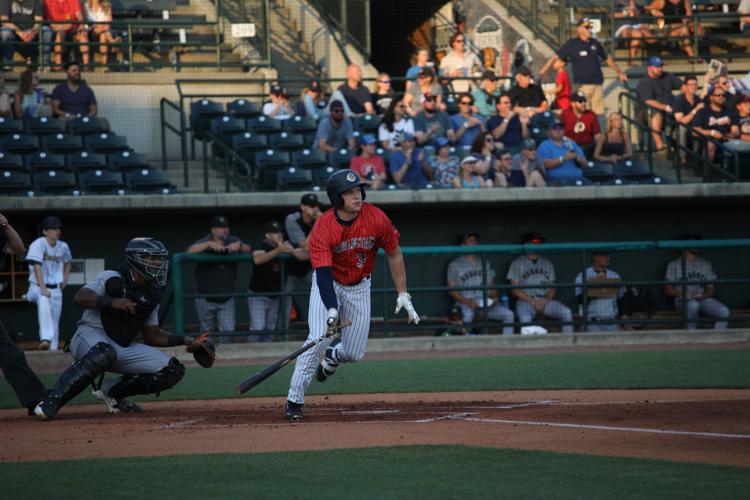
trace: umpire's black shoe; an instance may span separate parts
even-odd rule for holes
[[[316,369],[316,378],[319,382],[323,382],[333,375],[340,364],[335,360],[334,347],[328,347],[323,358]]]
[[[293,402],[288,400],[285,407],[285,419],[292,421],[303,420],[303,415],[302,404]]]

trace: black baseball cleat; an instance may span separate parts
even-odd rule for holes
[[[140,406],[135,403],[122,399],[118,400],[107,395],[100,389],[92,391],[92,395],[97,399],[103,402],[107,407],[109,413],[117,413],[124,412],[122,413],[135,412],[142,412],[143,410]]]
[[[302,404],[293,402],[288,400],[285,407],[285,419],[292,421],[303,420],[303,415]]]
[[[46,399],[38,403],[32,412],[41,420],[50,420],[56,417],[57,412],[57,408],[50,400]]]
[[[319,382],[323,382],[333,375],[340,364],[334,360],[334,347],[328,347],[323,358],[316,369],[316,378]]]

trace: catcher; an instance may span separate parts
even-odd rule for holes
[[[615,332],[620,330],[620,325],[615,321],[618,316],[618,299],[622,298],[626,291],[619,274],[609,269],[610,255],[609,250],[597,250],[592,252],[591,257],[592,265],[586,269],[584,273],[579,273],[575,279],[576,285],[584,282],[588,285],[598,285],[586,287],[586,293],[588,302],[587,307],[588,324],[587,331],[592,332]],[[575,293],[580,305],[579,312],[583,316],[583,287],[576,287]]]
[[[139,406],[124,399],[130,396],[141,394],[157,394],[176,385],[184,377],[185,367],[175,358],[168,355],[155,347],[185,346],[203,367],[213,366],[215,350],[206,333],[195,338],[170,334],[158,328],[158,308],[167,280],[168,252],[162,243],[155,238],[133,238],[125,248],[126,265],[119,271],[105,270],[75,293],[74,302],[85,309],[75,334],[70,343],[70,351],[76,362],[63,373],[44,399],[35,407],[34,412],[41,420],[53,419],[62,406],[91,384],[94,388],[93,395],[107,406],[109,413],[141,411]],[[121,373],[121,377],[102,381],[105,372]],[[146,344],[132,342],[141,333]]]

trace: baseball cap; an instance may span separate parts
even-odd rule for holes
[[[229,227],[229,223],[228,219],[224,216],[220,215],[213,217],[210,222],[210,227],[218,227],[222,228]]]
[[[473,236],[474,237],[478,240],[480,235],[476,232],[467,232],[462,234],[459,240],[461,244],[465,243],[466,240]]]
[[[524,76],[531,76],[531,72],[529,68],[526,66],[520,66],[517,70],[517,74],[520,74]]]
[[[474,156],[473,155],[469,155],[462,159],[461,164],[462,165],[469,163],[475,163],[479,160]]]
[[[58,217],[54,216],[48,216],[41,221],[42,230],[57,228],[63,228],[61,221]]]
[[[438,148],[439,148],[450,145],[450,141],[445,137],[438,137],[435,141],[436,144]]]
[[[586,25],[587,26],[591,25],[591,21],[589,18],[583,17],[578,20],[576,26],[579,27]]]
[[[482,79],[485,79],[493,81],[497,81],[498,79],[497,75],[492,71],[490,70],[484,70],[482,74]]]
[[[329,107],[331,110],[336,109],[344,109],[343,103],[341,100],[335,99],[336,100],[332,100]]]
[[[587,100],[586,96],[581,91],[577,91],[572,94],[570,98],[572,102],[586,102]]]
[[[279,233],[283,232],[283,231],[280,224],[276,221],[271,221],[267,223],[266,223],[264,227],[264,232],[267,233]]]
[[[300,204],[311,207],[316,207],[320,206],[320,202],[316,194],[311,193],[307,193],[301,197]]]
[[[422,68],[417,75],[417,77],[432,77],[434,76],[434,72],[431,67],[426,66],[424,67],[422,67]]]
[[[530,150],[534,150],[537,149],[537,145],[535,140],[530,138],[528,138],[523,141],[522,145],[522,149]]]
[[[664,65],[664,64],[663,60],[659,57],[657,56],[653,56],[649,58],[647,62],[648,66],[656,67],[660,67]]]
[[[556,119],[551,123],[549,127],[550,129],[559,128],[564,128],[564,126],[563,122],[558,119]]]
[[[306,87],[307,89],[312,91],[319,92],[321,91],[321,85],[319,81],[314,79],[311,80],[306,83]]]
[[[413,141],[415,140],[415,136],[412,134],[407,132],[402,135],[402,140],[405,141]]]
[[[750,102],[750,94],[746,94],[740,93],[740,98],[738,99],[737,104],[741,104],[743,103]]]
[[[360,139],[360,143],[363,145],[372,145],[376,143],[377,141],[373,135],[369,134],[363,134]]]
[[[591,255],[610,255],[612,252],[612,250],[607,248],[604,248],[600,249],[595,249],[591,251]]]
[[[522,240],[522,244],[539,244],[544,243],[545,239],[540,233],[536,232],[532,232],[524,236]]]
[[[270,90],[270,94],[280,96],[286,95],[286,90],[281,87],[277,85],[273,86],[272,86]]]

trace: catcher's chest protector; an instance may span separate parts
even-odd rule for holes
[[[106,294],[112,298],[127,298],[136,304],[135,314],[111,309],[106,309],[101,311],[102,324],[107,335],[118,344],[123,347],[127,347],[133,339],[137,336],[146,320],[160,303],[163,292],[161,288],[156,286],[141,287],[120,278],[112,278],[106,282]]]

